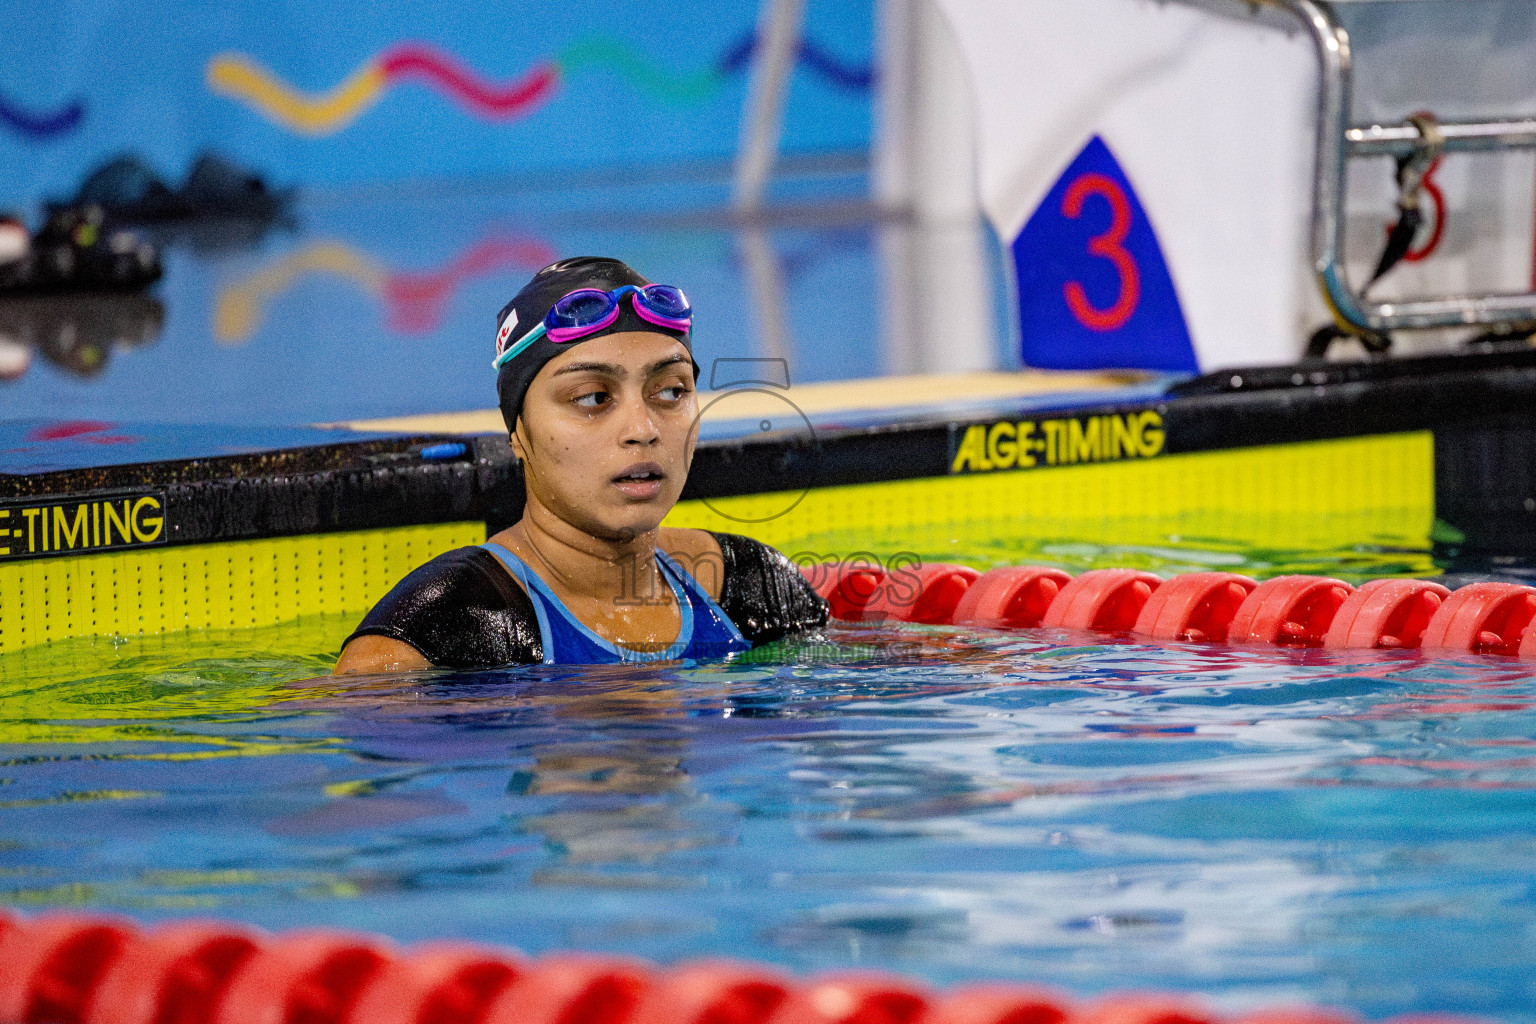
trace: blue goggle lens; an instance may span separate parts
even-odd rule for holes
[[[640,296],[649,309],[665,318],[681,320],[691,317],[691,309],[687,299],[682,290],[673,286],[661,284],[652,284],[640,290]]]
[[[594,289],[583,289],[565,295],[554,304],[547,319],[552,327],[579,327],[597,323],[613,309],[614,299],[606,292]]]

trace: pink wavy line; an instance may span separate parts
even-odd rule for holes
[[[388,82],[413,77],[425,79],[489,118],[503,120],[515,117],[546,99],[558,84],[559,70],[555,63],[547,61],[535,66],[521,78],[502,88],[488,84],[445,52],[421,43],[405,42],[390,48],[380,56],[378,64]]]

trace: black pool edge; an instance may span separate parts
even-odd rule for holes
[[[1436,514],[1466,550],[1536,551],[1536,348],[1522,347],[1455,356],[1230,370],[1178,384],[1159,399],[1029,408],[1017,416],[1035,422],[1156,413],[1162,433],[1161,453],[1174,454],[1423,430],[1435,433]],[[147,492],[164,494],[168,544],[191,544],[482,519],[492,531],[516,521],[522,510],[521,477],[504,437],[419,435],[352,441],[237,456],[134,464],[0,477],[0,503]],[[870,426],[775,432],[700,443],[683,498],[703,498],[948,475],[968,429],[1003,419],[995,410],[984,415],[920,419]],[[423,450],[446,440],[463,442],[463,455],[439,461],[422,456]]]

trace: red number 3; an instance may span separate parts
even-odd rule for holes
[[[1085,199],[1091,195],[1101,196],[1111,205],[1112,222],[1105,231],[1089,240],[1088,253],[1110,260],[1119,278],[1119,294],[1108,309],[1100,309],[1091,304],[1083,287],[1078,281],[1069,281],[1063,287],[1066,302],[1074,317],[1087,328],[1097,331],[1110,331],[1122,327],[1136,310],[1140,297],[1139,271],[1135,259],[1123,246],[1131,226],[1131,208],[1123,189],[1112,179],[1099,173],[1085,173],[1072,182],[1063,200],[1062,213],[1074,220],[1081,216]]]

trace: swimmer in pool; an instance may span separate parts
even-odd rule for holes
[[[697,441],[696,364],[691,351],[691,309],[679,288],[651,283],[617,259],[584,257],[562,260],[539,271],[498,316],[496,368],[499,403],[524,479],[526,503],[522,519],[483,545],[449,551],[411,572],[378,603],[344,644],[336,674],[395,672],[431,667],[479,668],[521,663],[594,664],[720,657],[824,624],[829,610],[786,557],[756,540],[730,534],[659,527],[681,494]]]

